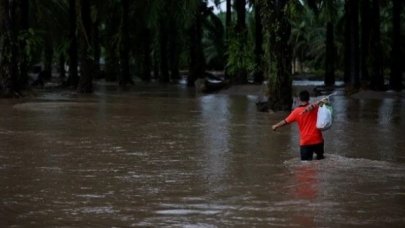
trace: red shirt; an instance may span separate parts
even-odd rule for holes
[[[299,130],[300,136],[300,146],[318,144],[323,142],[323,138],[322,134],[320,130],[316,128],[317,114],[319,106],[316,105],[314,109],[310,111],[303,113],[307,105],[296,107],[285,120],[288,124],[289,123],[297,122]]]

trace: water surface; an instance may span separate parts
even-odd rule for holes
[[[256,112],[255,97],[216,94],[202,95],[178,86],[147,87],[122,92],[108,87],[100,88],[94,95],[80,96],[66,92],[48,92],[38,97],[19,100],[0,100],[0,227],[214,227],[405,227],[405,140],[404,99],[395,98],[381,99],[362,99],[337,95],[332,98],[335,110],[334,126],[324,134],[325,139],[326,159],[321,161],[300,162],[296,126],[288,126],[274,133],[270,126],[288,114],[283,112],[272,114]]]

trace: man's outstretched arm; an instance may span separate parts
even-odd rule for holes
[[[274,125],[272,125],[272,128],[275,132],[276,129],[281,127],[287,124],[288,123],[284,120],[283,120],[278,123]]]

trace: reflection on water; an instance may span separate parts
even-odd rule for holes
[[[283,112],[271,114],[257,112],[253,98],[248,96],[198,95],[183,88],[171,87],[162,88],[147,87],[139,90],[122,93],[111,88],[105,88],[94,95],[80,97],[70,94],[46,94],[36,99],[18,100],[0,100],[0,213],[0,227],[69,227],[106,226],[129,227],[133,226],[158,227],[222,227],[227,226],[258,227],[405,227],[405,163],[403,130],[405,105],[403,99],[361,99],[340,95],[332,97],[335,112],[334,127],[325,133],[326,160],[306,162],[299,161],[297,130],[295,126],[287,127],[276,132],[271,131],[271,125],[288,114]]]
[[[304,166],[299,166],[294,172],[295,180],[293,181],[297,184],[294,189],[294,196],[299,199],[313,199],[316,197],[318,188],[317,183],[317,181],[318,183],[316,170],[312,166],[308,165],[302,165]]]
[[[230,132],[230,122],[232,119],[232,115],[230,109],[231,102],[228,96],[205,96],[200,99],[201,118],[202,128],[201,136],[202,136],[201,142],[202,150],[207,152],[205,155],[205,170],[203,178],[207,180],[212,191],[220,191],[224,187],[222,184],[223,179],[226,174],[228,167],[228,163],[231,159],[229,138],[231,137]]]

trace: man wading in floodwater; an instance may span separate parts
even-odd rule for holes
[[[313,153],[317,154],[315,158],[319,160],[324,158],[324,140],[321,132],[316,126],[317,116],[319,105],[323,103],[327,102],[327,99],[323,99],[313,104],[309,104],[309,99],[310,97],[309,92],[304,90],[299,95],[299,99],[300,105],[291,112],[287,118],[272,126],[272,129],[275,130],[281,127],[294,122],[298,123],[300,138],[300,148],[301,160],[313,160]]]

